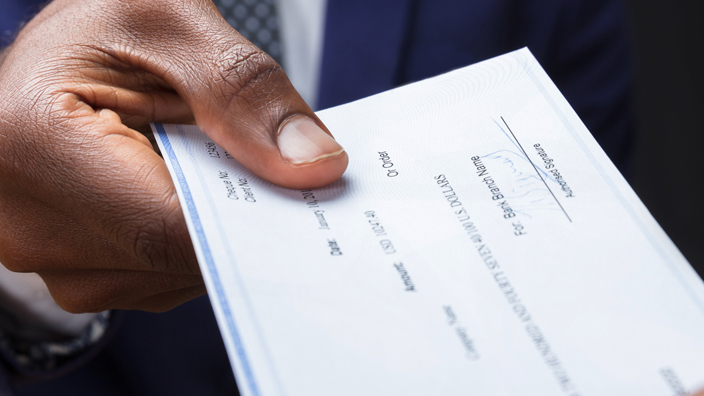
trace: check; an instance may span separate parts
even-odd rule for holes
[[[704,383],[704,288],[701,280],[669,240],[528,50],[523,49],[457,71],[318,113],[352,159],[345,177],[326,188],[288,191],[257,178],[193,126],[153,125],[157,139],[176,184],[213,307],[243,396],[536,395],[683,395]]]

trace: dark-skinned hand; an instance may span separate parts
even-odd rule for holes
[[[196,123],[207,135],[258,176],[288,188],[314,188],[336,181],[346,169],[348,156],[298,94],[278,64],[231,28],[209,0],[54,0],[25,27],[0,59],[0,262],[12,271],[39,273],[57,303],[68,312],[95,312],[115,308],[164,311],[206,292],[174,186],[163,161],[144,134],[149,122]]]

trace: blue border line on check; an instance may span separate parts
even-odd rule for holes
[[[225,317],[227,326],[234,342],[236,351],[243,368],[249,387],[253,395],[259,396],[260,393],[252,371],[233,316],[225,295],[224,290],[219,275],[215,266],[211,251],[206,237],[188,184],[182,169],[168,137],[162,124],[154,124],[158,134],[162,142],[175,174],[182,191],[188,211],[190,216],[209,272],[212,280],[219,303]]]

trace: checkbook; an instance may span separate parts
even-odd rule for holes
[[[704,289],[702,281],[650,214],[527,48],[449,73],[317,113],[350,155],[349,169],[340,180],[324,188],[295,191],[279,187],[257,178],[194,126],[154,124],[152,128],[177,189],[205,282],[242,396],[593,395],[686,395],[704,385]]]

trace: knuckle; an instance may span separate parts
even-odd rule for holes
[[[176,2],[168,0],[120,0],[104,2],[106,7],[111,11],[110,14],[119,16],[123,21],[138,21],[147,20],[151,21],[152,18],[171,19],[175,16],[186,14],[185,11],[186,5],[192,2]]]
[[[180,207],[176,197],[176,205],[168,205],[160,209],[158,215],[145,217],[145,221],[138,224],[133,234],[132,251],[135,257],[149,269],[167,272],[188,273],[194,273],[198,271],[195,256]],[[165,202],[169,201],[168,197]]]
[[[218,88],[222,99],[228,103],[238,99],[252,100],[262,96],[269,96],[276,93],[285,77],[282,68],[275,60],[252,44],[245,43],[237,45],[222,53],[215,62],[214,67],[213,79],[214,87]]]
[[[133,253],[138,260],[146,265],[149,269],[153,270],[168,264],[165,258],[167,256],[168,242],[165,237],[166,229],[164,222],[158,221],[152,221],[138,225],[135,231],[132,249]]]

